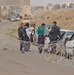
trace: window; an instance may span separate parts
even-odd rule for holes
[[[69,32],[68,31],[67,36],[72,36],[74,33],[74,32]]]
[[[73,35],[70,40],[74,40],[74,33]]]
[[[63,38],[66,32],[62,31],[61,30],[61,34],[60,32],[61,36],[60,39],[64,39]]]

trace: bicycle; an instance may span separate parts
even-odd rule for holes
[[[65,54],[64,47],[65,46],[62,46],[60,42],[53,42],[49,44],[47,49],[45,50],[44,51],[44,57],[45,61],[49,61],[47,62],[52,61],[50,62],[55,61],[57,61],[55,62],[59,61],[60,57],[64,55]]]

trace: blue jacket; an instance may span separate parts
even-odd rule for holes
[[[26,29],[23,29],[23,40],[29,42],[27,41],[31,41],[30,40],[27,34]]]

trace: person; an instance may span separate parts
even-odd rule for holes
[[[24,50],[25,52],[30,50],[30,39],[27,32],[29,27],[29,23],[27,23],[26,22],[25,27],[23,30],[23,34],[24,46]]]
[[[42,53],[44,47],[45,41],[45,27],[44,29],[45,25],[46,24],[42,23],[41,26],[38,27],[38,47],[39,53]]]
[[[30,40],[33,44],[33,37],[36,32],[36,24],[35,23],[31,26],[33,26],[33,29],[30,36]]]
[[[25,29],[29,28],[29,23],[25,23],[24,28]]]
[[[50,32],[49,31],[49,35],[50,43],[56,44],[55,43],[57,42],[58,38],[60,38],[60,29],[57,25],[57,22],[55,21],[54,20],[53,25]],[[54,48],[52,48],[51,53],[53,53],[53,55],[56,51],[56,46],[54,44]]]
[[[18,29],[18,34],[20,42],[20,51],[23,51],[23,30],[24,24],[22,23],[20,23],[20,27]]]

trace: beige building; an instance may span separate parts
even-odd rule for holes
[[[31,16],[31,11],[30,6],[23,6],[22,15],[23,17],[30,16]]]
[[[1,15],[4,17],[10,13],[8,12],[10,8],[8,7],[10,6],[1,6]]]
[[[26,16],[31,16],[31,9],[30,4],[30,0],[24,0],[24,2],[22,3],[26,2],[25,5],[23,4],[22,9],[22,14],[23,18]],[[22,5],[22,4],[21,3],[21,5]]]
[[[2,11],[2,15],[3,13],[4,15],[7,14],[8,10],[10,6],[18,6],[22,7],[22,14],[21,14],[24,18],[26,14],[27,15],[31,15],[30,2],[30,0],[0,0],[0,6]],[[4,7],[6,7],[6,10],[4,10]]]

